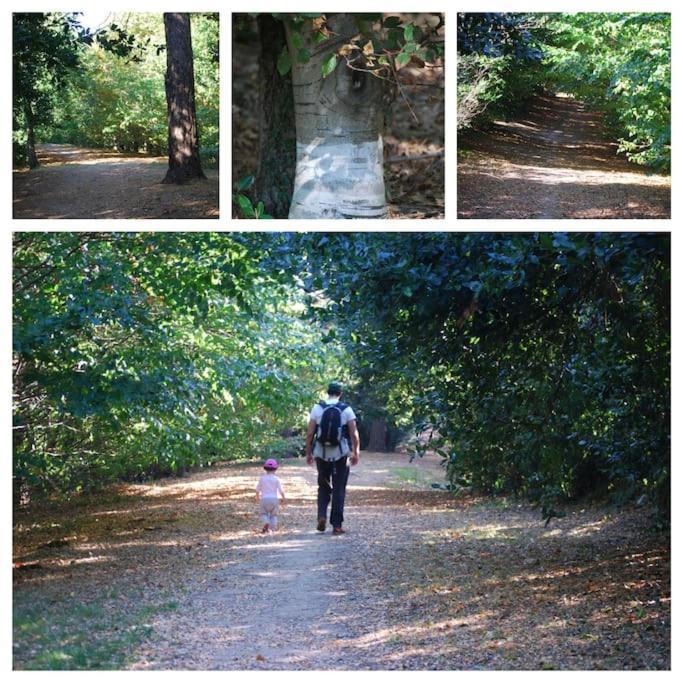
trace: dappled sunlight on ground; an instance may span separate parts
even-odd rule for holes
[[[477,169],[463,169],[461,174],[463,178],[472,174],[476,175],[485,171],[496,174],[499,179],[522,179],[549,185],[568,184],[575,184],[598,185],[608,184],[644,186],[669,188],[670,182],[667,177],[654,175],[645,177],[642,173],[619,171],[607,171],[569,168],[565,169],[552,168],[540,166],[507,163],[503,165],[492,164],[482,160]]]
[[[458,214],[461,218],[670,218],[670,177],[628,163],[622,155],[617,155],[617,145],[604,139],[600,115],[590,111],[571,98],[537,97],[526,114],[513,121],[495,121],[491,132],[461,134],[458,153]]]
[[[25,169],[14,171],[13,217],[38,219],[97,218],[218,218],[218,171],[205,169],[206,179],[191,180],[181,185],[161,184],[169,164],[164,157],[79,148],[69,145],[44,144],[36,146],[41,166],[30,171]]]
[[[64,606],[63,596],[76,592],[80,600],[97,602],[105,591],[114,624],[117,612],[157,600],[159,591],[179,608],[148,617],[155,635],[135,652],[135,669],[411,669],[666,668],[670,660],[668,647],[670,607],[668,540],[649,531],[648,515],[642,510],[606,511],[600,508],[572,508],[545,527],[539,512],[524,504],[464,496],[457,498],[430,486],[443,471],[436,455],[415,464],[421,478],[407,480],[406,456],[363,453],[347,494],[345,537],[315,531],[315,469],[299,461],[283,461],[279,473],[290,502],[280,511],[281,530],[261,535],[253,489],[262,470],[260,464],[218,466],[178,479],[116,487],[116,492],[51,507],[15,518],[15,601],[41,601],[48,615]]]

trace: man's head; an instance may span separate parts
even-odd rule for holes
[[[342,385],[335,381],[328,384],[328,396],[333,397],[337,397],[341,396],[342,392]]]

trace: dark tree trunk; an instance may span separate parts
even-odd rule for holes
[[[268,14],[261,14],[257,20],[260,40],[259,73],[259,159],[255,182],[255,195],[257,199],[263,201],[267,212],[275,218],[287,218],[293,189],[296,163],[296,133],[291,75],[281,76],[276,67],[278,57],[287,43],[283,23]]]
[[[189,13],[164,13],[164,20],[166,39],[167,63],[165,82],[168,113],[168,141],[169,167],[163,183],[181,183],[188,179],[205,177],[200,164],[195,102],[193,59]]]
[[[27,138],[26,149],[27,163],[30,169],[37,168],[39,164],[35,149],[34,122],[34,118],[32,109],[30,103],[26,103],[24,110],[25,114]]]
[[[387,449],[387,423],[383,420],[373,420],[371,424],[369,439],[367,450],[374,452],[385,452]]]

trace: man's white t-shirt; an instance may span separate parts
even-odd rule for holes
[[[342,439],[342,444],[340,448],[332,448],[328,447],[323,449],[322,445],[316,442],[313,451],[314,457],[330,461],[336,460],[346,455],[350,452],[350,445],[346,439]],[[318,402],[312,409],[309,417],[319,425],[325,408]],[[341,423],[342,427],[352,420],[356,420],[356,415],[351,407],[347,406],[341,413]],[[338,398],[329,398],[325,400],[325,405],[334,405],[340,402]]]

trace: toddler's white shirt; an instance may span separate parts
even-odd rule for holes
[[[262,498],[270,497],[277,498],[279,493],[282,498],[284,498],[284,493],[279,478],[275,475],[271,473],[264,473],[260,478],[256,487],[256,491],[260,492]]]

